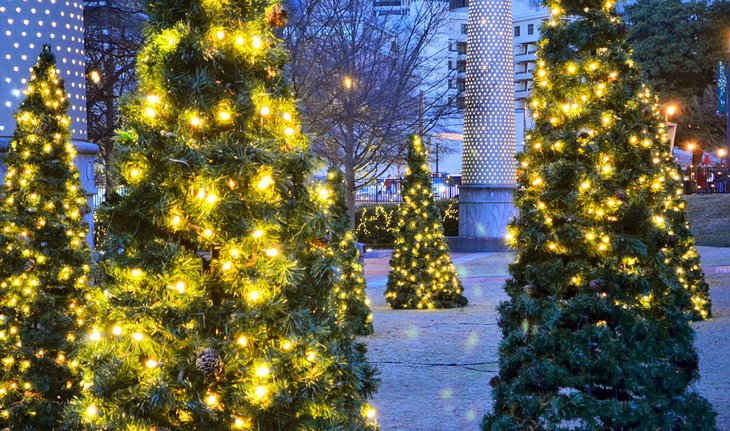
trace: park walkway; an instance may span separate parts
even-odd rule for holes
[[[370,361],[380,369],[382,382],[373,402],[378,411],[378,419],[383,431],[477,431],[482,417],[492,404],[489,379],[497,373],[497,353],[500,333],[496,323],[496,305],[507,298],[502,287],[512,255],[508,253],[483,253],[465,254],[453,253],[453,258],[465,287],[465,294],[471,303],[463,309],[418,311],[389,309],[383,295],[387,278],[388,258],[365,259],[365,270],[368,287],[367,293],[373,307],[375,334],[362,339],[368,344]],[[698,247],[712,292],[714,318],[705,322],[695,323],[702,378],[697,389],[712,402],[718,412],[718,430],[730,430],[730,248]]]

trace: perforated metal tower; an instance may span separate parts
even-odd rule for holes
[[[506,227],[516,211],[512,202],[512,192],[516,182],[516,149],[514,103],[514,69],[511,6],[511,0],[468,0],[468,25],[462,175],[460,195],[459,237],[452,240],[452,249],[459,251],[488,251],[505,249]]]

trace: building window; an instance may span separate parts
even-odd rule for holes
[[[459,79],[456,81],[457,85],[457,90],[459,93],[463,93],[465,90],[465,79]]]
[[[534,24],[528,24],[527,29],[527,34],[529,35],[533,35],[534,33]]]
[[[467,34],[467,24],[461,24],[461,34]]]
[[[467,52],[467,43],[465,42],[460,42],[458,43],[457,44],[457,50],[458,54],[463,55],[465,55]]]
[[[519,37],[520,35],[520,26],[515,26],[514,29],[514,37]]]
[[[466,61],[457,61],[457,72],[460,73],[465,73],[466,69]]]

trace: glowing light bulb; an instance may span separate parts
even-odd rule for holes
[[[210,228],[206,228],[203,232],[203,236],[207,238],[211,238],[213,236],[213,232]]]
[[[96,70],[92,70],[89,75],[90,80],[95,84],[97,84],[101,81],[101,77],[100,73]]]
[[[256,229],[252,234],[252,237],[257,239],[262,237],[264,235],[264,231],[260,229]]]
[[[195,116],[193,116],[190,120],[190,124],[194,127],[200,127],[202,121],[199,117]]]
[[[285,135],[290,136],[294,134],[295,132],[293,128],[289,127],[286,127],[284,131]]]
[[[150,107],[147,107],[145,110],[145,115],[151,118],[152,118],[156,117],[156,113],[154,109]]]
[[[220,30],[216,32],[216,38],[219,40],[223,40],[225,37],[225,32],[224,32],[221,30]]]
[[[85,412],[85,415],[89,417],[94,417],[98,414],[98,410],[96,406],[92,404],[93,405],[88,406]]]
[[[232,267],[232,263],[230,261],[226,261],[222,266],[222,270],[225,271],[227,271],[231,269]]]
[[[185,292],[186,286],[185,282],[181,281],[177,281],[175,286],[178,292],[182,294],[183,293]]]
[[[254,391],[255,396],[260,399],[265,397],[267,395],[268,391],[268,389],[264,386],[257,386]]]
[[[101,336],[98,330],[98,329],[94,328],[92,332],[89,337],[91,341],[96,341],[100,340]]]
[[[132,338],[136,341],[142,341],[144,337],[142,333],[136,332],[132,335]]]
[[[118,336],[120,336],[122,333],[122,328],[119,326],[114,326],[112,330],[113,335]]]
[[[246,336],[240,336],[237,341],[237,343],[241,346],[246,346],[248,342],[248,340]]]
[[[260,115],[263,116],[268,116],[270,113],[270,108],[266,106],[260,108]]]
[[[255,372],[256,376],[261,377],[265,377],[270,373],[270,369],[266,365],[262,365],[258,367]]]
[[[158,366],[158,362],[153,359],[148,359],[145,364],[146,367],[152,369],[150,368],[155,368]]]
[[[228,121],[231,119],[231,115],[230,112],[226,111],[220,111],[218,115],[219,119],[222,121]]]
[[[260,180],[257,187],[260,189],[265,189],[269,187],[273,182],[273,179],[268,175],[264,175]]]
[[[146,97],[147,102],[152,105],[155,105],[159,103],[160,101],[160,97],[154,94],[151,94]]]
[[[265,253],[268,257],[276,257],[279,253],[277,249],[275,248],[270,248],[266,250]]]
[[[205,401],[205,402],[208,406],[212,407],[218,404],[218,398],[216,394],[212,393],[211,393],[206,396]]]
[[[255,301],[259,300],[260,296],[260,293],[257,291],[251,291],[248,296],[251,301]]]
[[[374,408],[370,407],[368,407],[365,411],[365,415],[368,419],[372,419],[374,418],[376,414],[376,410]]]
[[[262,48],[261,47],[261,38],[257,36],[254,36],[252,39],[252,47],[256,49]]]

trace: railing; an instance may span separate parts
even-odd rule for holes
[[[684,187],[684,193],[688,195],[695,194],[705,194],[730,193],[730,179],[727,167],[705,167],[689,167],[682,170],[682,176]]]
[[[358,205],[369,204],[392,203],[400,203],[402,200],[402,192],[403,178],[387,178],[360,182],[358,185],[358,190],[356,194],[356,202]],[[432,176],[432,189],[434,196],[437,200],[444,200],[458,197],[461,180],[461,176]]]
[[[730,193],[730,173],[727,167],[696,167],[694,168],[686,168],[681,171],[685,195],[699,194]],[[386,178],[374,180],[358,182],[358,190],[356,194],[356,201],[357,205],[389,203],[400,203],[402,199],[402,192],[403,178]],[[432,176],[432,190],[437,200],[445,200],[458,197],[461,180],[460,174],[453,176]],[[105,191],[104,187],[98,187],[97,194],[93,196],[92,204],[95,209],[102,204],[105,198]]]

